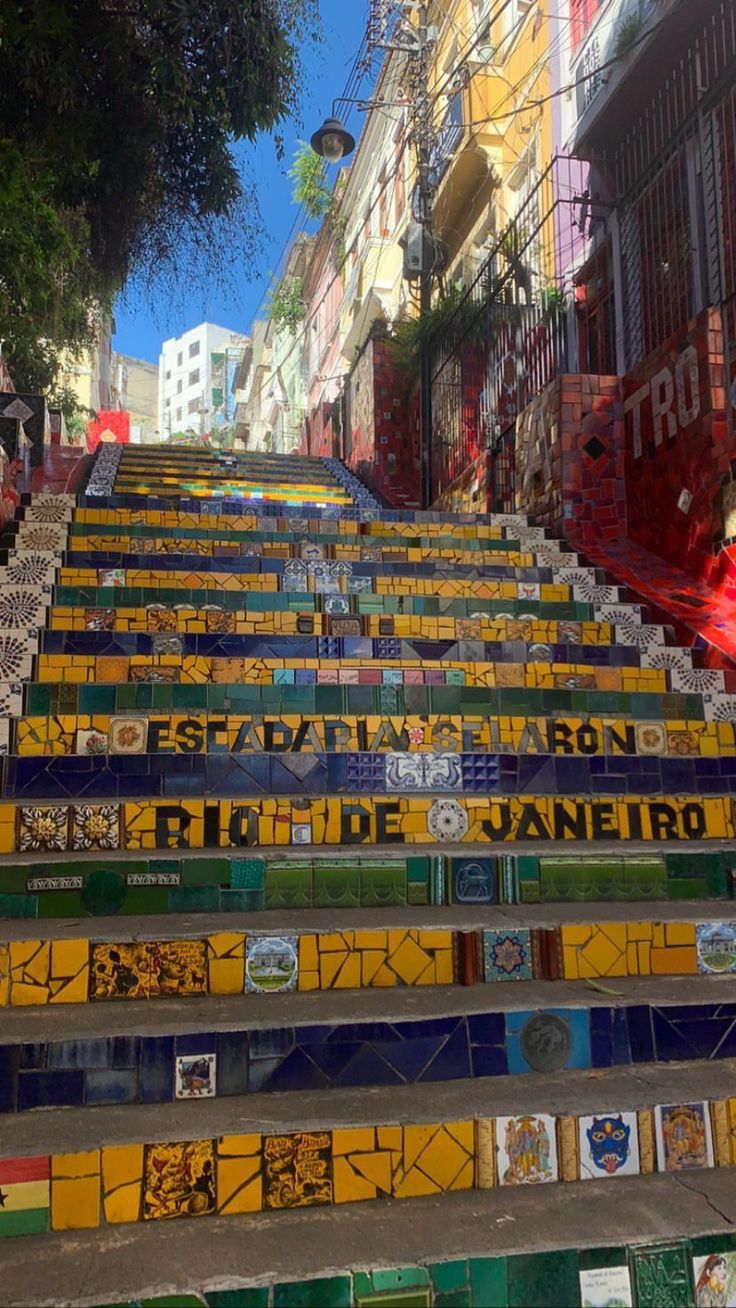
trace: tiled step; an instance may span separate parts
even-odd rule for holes
[[[254,920],[230,915],[225,932],[216,918],[171,916],[165,925],[90,919],[75,923],[47,922],[40,937],[28,937],[24,923],[4,923],[0,937],[0,997],[8,1007],[148,1000],[155,1003],[214,995],[245,995],[248,1008],[268,1004],[275,992],[466,985],[516,981],[520,992],[531,980],[614,980],[625,977],[718,975],[736,972],[736,925],[719,905],[639,906],[635,921],[624,906],[590,907],[535,906],[455,908],[424,918],[419,910],[374,910],[369,918],[329,920],[329,914],[281,913],[275,927],[269,915]]]
[[[486,853],[449,856],[346,851],[342,854],[265,851],[265,857],[184,854],[161,857],[118,850],[94,854],[28,853],[4,861],[0,904],[4,918],[81,918],[117,912],[123,921],[137,914],[159,916],[183,911],[201,922],[201,913],[259,913],[255,928],[260,931],[263,911],[307,911],[322,907],[338,913],[337,926],[344,912],[370,909],[432,906],[495,903],[604,905],[667,902],[731,899],[734,861],[733,852],[691,842],[685,852],[622,852],[601,842],[596,853],[504,854],[501,859]]]
[[[437,1084],[302,1093],[298,1096],[248,1096],[148,1106],[145,1116],[132,1104],[105,1109],[105,1140],[100,1150],[95,1115],[73,1108],[16,1117],[3,1161],[6,1185],[34,1183],[26,1205],[0,1215],[6,1235],[33,1235],[191,1216],[228,1217],[244,1232],[257,1227],[259,1213],[280,1214],[286,1233],[290,1228],[285,1209],[397,1200],[408,1203],[433,1195],[450,1209],[459,1191],[516,1189],[522,1168],[562,1190],[568,1184],[619,1185],[618,1169],[635,1176],[685,1167],[704,1173],[733,1166],[733,1061],[716,1067],[670,1066],[610,1070],[594,1080],[571,1072]],[[627,1160],[611,1172],[597,1165],[586,1134],[592,1118],[618,1120],[629,1135],[615,1152]],[[514,1132],[525,1129],[532,1131],[533,1145],[515,1162]]]
[[[0,1015],[0,1111],[13,1114],[54,1107],[98,1108],[105,1105],[171,1103],[184,1098],[207,1098],[412,1084],[494,1077],[512,1077],[571,1070],[596,1072],[627,1065],[645,1072],[650,1064],[732,1059],[736,1050],[731,977],[710,978],[705,994],[701,978],[617,978],[614,993],[590,995],[580,983],[531,981],[522,986],[413,988],[407,991],[333,990],[328,997],[306,992],[270,995],[266,1005],[246,1003],[234,996],[213,996],[199,1002],[173,997],[162,1003],[88,1005],[81,1037],[77,1011],[63,1005],[34,1010],[4,1009]],[[195,1087],[186,1081],[189,1064],[207,1059],[205,1083]]]
[[[428,1197],[407,1206],[395,1201],[369,1205],[344,1205],[337,1209],[296,1209],[288,1216],[289,1238],[284,1240],[284,1214],[260,1214],[257,1240],[243,1240],[241,1227],[226,1217],[213,1216],[203,1223],[151,1222],[35,1238],[31,1259],[24,1238],[7,1240],[1,1302],[17,1305],[37,1302],[40,1283],[49,1308],[92,1303],[90,1288],[95,1287],[94,1304],[145,1303],[148,1308],[234,1308],[351,1308],[389,1301],[443,1304],[448,1295],[469,1308],[550,1308],[579,1303],[582,1284],[600,1292],[602,1275],[619,1297],[635,1285],[641,1293],[640,1303],[651,1304],[650,1292],[682,1291],[680,1303],[692,1303],[692,1287],[710,1258],[730,1249],[730,1228],[736,1219],[730,1171],[715,1169],[690,1178],[681,1174],[625,1178],[596,1191],[595,1223],[590,1222],[592,1191],[584,1181],[555,1191],[555,1205],[538,1185],[456,1194],[450,1203]]]
[[[6,720],[5,753],[22,757],[57,755],[95,756],[140,754],[253,756],[258,754],[305,755],[369,752],[384,756],[394,752],[422,755],[460,750],[463,756],[484,754],[533,756],[548,767],[549,757],[608,757],[733,758],[736,754],[736,724],[700,721],[651,725],[639,718],[599,718],[568,725],[564,720],[526,715],[492,717],[416,714],[406,717],[349,714],[342,717],[304,713],[285,717],[274,714],[195,713],[191,708],[177,713],[150,707],[132,717],[98,713],[23,716]],[[28,686],[26,696],[33,696],[41,687]],[[60,697],[61,686],[52,687],[52,696]]]

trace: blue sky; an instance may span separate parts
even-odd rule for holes
[[[167,297],[154,289],[149,296],[134,292],[122,297],[115,310],[116,332],[113,344],[114,350],[158,363],[160,343],[167,337],[179,335],[205,319],[239,331],[247,331],[269,285],[271,274],[279,268],[284,245],[297,211],[291,200],[291,181],[286,175],[299,139],[307,139],[330,111],[332,99],[341,94],[365,30],[369,0],[320,0],[324,39],[323,45],[307,51],[300,122],[283,124],[286,152],[284,161],[278,162],[272,138],[264,136],[254,143],[238,145],[238,156],[244,158],[245,172],[257,185],[263,222],[259,268],[249,271],[244,268],[241,283],[228,295],[205,285],[193,287],[184,296],[174,297],[174,309],[167,308]],[[345,106],[337,110],[358,137],[363,116]],[[175,304],[178,297],[185,306]]]

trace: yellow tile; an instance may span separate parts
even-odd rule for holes
[[[371,985],[378,970],[385,961],[386,955],[384,950],[364,950],[360,952],[361,974],[360,983],[362,987],[367,987]]]
[[[227,932],[213,934],[208,937],[208,946],[215,959],[223,958],[227,955],[238,957],[244,956],[245,937],[243,933]]]
[[[117,1146],[103,1146],[101,1157],[103,1189],[106,1194],[119,1186],[143,1179],[143,1155],[144,1147],[141,1143]]]
[[[652,943],[655,948],[664,948],[665,942],[664,925],[658,921],[657,923],[653,923]]]
[[[651,975],[651,944],[648,942],[641,942],[637,944],[638,956],[638,975],[645,976]]]
[[[261,1135],[257,1133],[229,1135],[221,1137],[218,1142],[218,1156],[249,1156],[260,1153],[261,1147]]]
[[[590,924],[567,924],[560,928],[563,950],[565,946],[579,946],[585,944],[590,937],[594,929]]]
[[[347,951],[343,949],[341,953],[335,952],[320,955],[320,988],[323,990],[330,989],[340,968],[347,957]],[[359,955],[354,956],[359,959]]]
[[[350,1161],[353,1169],[383,1192],[390,1195],[392,1187],[392,1171],[391,1154],[385,1150],[381,1151],[377,1150],[369,1153],[352,1155]]]
[[[451,949],[453,942],[453,933],[449,930],[419,930],[418,935],[418,943],[422,949]]]
[[[454,966],[453,953],[452,949],[443,949],[436,952],[435,957],[435,980],[436,984],[441,985],[453,984],[454,980]]]
[[[261,1158],[260,1152],[255,1156],[228,1158],[218,1157],[216,1166],[217,1178],[217,1211],[222,1214],[228,1214],[260,1211],[262,1206],[262,1181]]]
[[[355,932],[355,948],[362,950],[385,950],[387,945],[387,931],[371,931],[363,930]]]
[[[403,1150],[403,1131],[401,1126],[379,1126],[377,1129],[377,1138],[379,1149],[396,1151]],[[734,1129],[736,1129],[736,1100],[734,1100]]]
[[[332,1132],[332,1146],[333,1156],[342,1155],[357,1152],[367,1152],[375,1150],[375,1127],[365,1128],[335,1128]]]
[[[377,1195],[376,1186],[370,1181],[358,1175],[345,1156],[333,1158],[333,1200],[335,1204],[372,1200],[376,1199]]]
[[[317,937],[313,935],[299,935],[299,972],[303,969],[307,971],[317,971],[319,966],[319,961],[317,943]]]
[[[563,945],[563,972],[565,979],[579,979],[579,953],[576,947],[568,945]],[[566,930],[563,926],[562,931]]]
[[[103,1196],[103,1207],[105,1222],[112,1224],[134,1222],[141,1220],[141,1180],[122,1185]]]
[[[76,1178],[88,1176],[100,1171],[100,1149],[89,1151],[61,1154],[55,1154],[51,1156],[51,1178]]]
[[[644,942],[651,942],[653,926],[652,922],[631,922],[627,924],[627,935],[629,941]]]
[[[67,982],[52,982],[49,1002],[53,1004],[66,1003],[84,1003],[88,1001],[89,993],[89,967],[86,963],[82,970]]]
[[[695,927],[694,923],[677,922],[665,923],[665,934],[667,946],[694,946],[696,937]]]
[[[635,976],[638,974],[638,948],[636,942],[631,942],[627,945],[626,952],[626,970],[628,975]]]
[[[211,959],[209,963],[209,994],[242,994],[244,990],[245,968],[244,958],[228,958],[226,959]]]
[[[407,936],[395,951],[389,956],[388,965],[398,976],[405,985],[413,985],[430,964],[432,959],[420,947],[413,938]]]
[[[359,951],[354,951],[347,955],[343,964],[332,983],[332,989],[359,988],[361,984],[361,955]]]
[[[302,972],[300,968],[298,976],[297,987],[299,991],[311,991],[320,989],[320,980],[318,972]]]
[[[99,1227],[100,1221],[100,1175],[77,1177],[73,1179],[52,1179],[51,1188],[51,1230],[87,1229]]]
[[[651,949],[651,967],[652,975],[693,975],[698,973],[696,947],[677,946],[663,949]]]

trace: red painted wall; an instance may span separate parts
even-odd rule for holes
[[[108,411],[102,409],[95,419],[90,420],[87,430],[87,447],[89,452],[93,453],[101,442],[104,433],[113,433],[114,441],[109,443],[130,443],[130,415],[127,411],[119,410]],[[108,435],[105,440],[111,440]]]
[[[736,443],[728,431],[725,408],[723,340],[720,313],[711,308],[686,325],[633,373],[623,379],[626,444],[626,481],[629,530],[632,537],[650,550],[705,580],[712,579],[717,567],[715,546],[722,528],[721,485],[736,454]]]
[[[348,379],[348,421],[350,428],[346,449],[348,466],[392,506],[398,508],[419,508],[420,474],[418,400],[392,362],[390,344],[381,340],[370,340]]]

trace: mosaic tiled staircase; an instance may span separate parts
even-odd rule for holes
[[[56,1278],[43,1302],[103,1302],[196,1291],[214,1308],[239,1285],[261,1282],[226,1304],[521,1305],[533,1280],[541,1302],[560,1302],[560,1279],[534,1262],[563,1183],[569,1198],[547,1244],[570,1273],[617,1267],[616,1294],[630,1271],[638,1303],[693,1303],[701,1262],[722,1247],[736,1154],[734,848],[736,689],[731,673],[700,669],[615,586],[524,520],[384,511],[338,462],[102,446],[84,496],[28,496],[0,559],[0,663],[3,763],[0,805],[0,1233],[9,1239],[8,1302],[28,1302],[27,1234]],[[417,1284],[391,1268],[398,1244],[405,1262],[429,1269]],[[584,1224],[592,1191],[599,1206],[595,1230]],[[683,1186],[701,1199],[684,1215]],[[201,1215],[207,1223],[156,1221]]]

